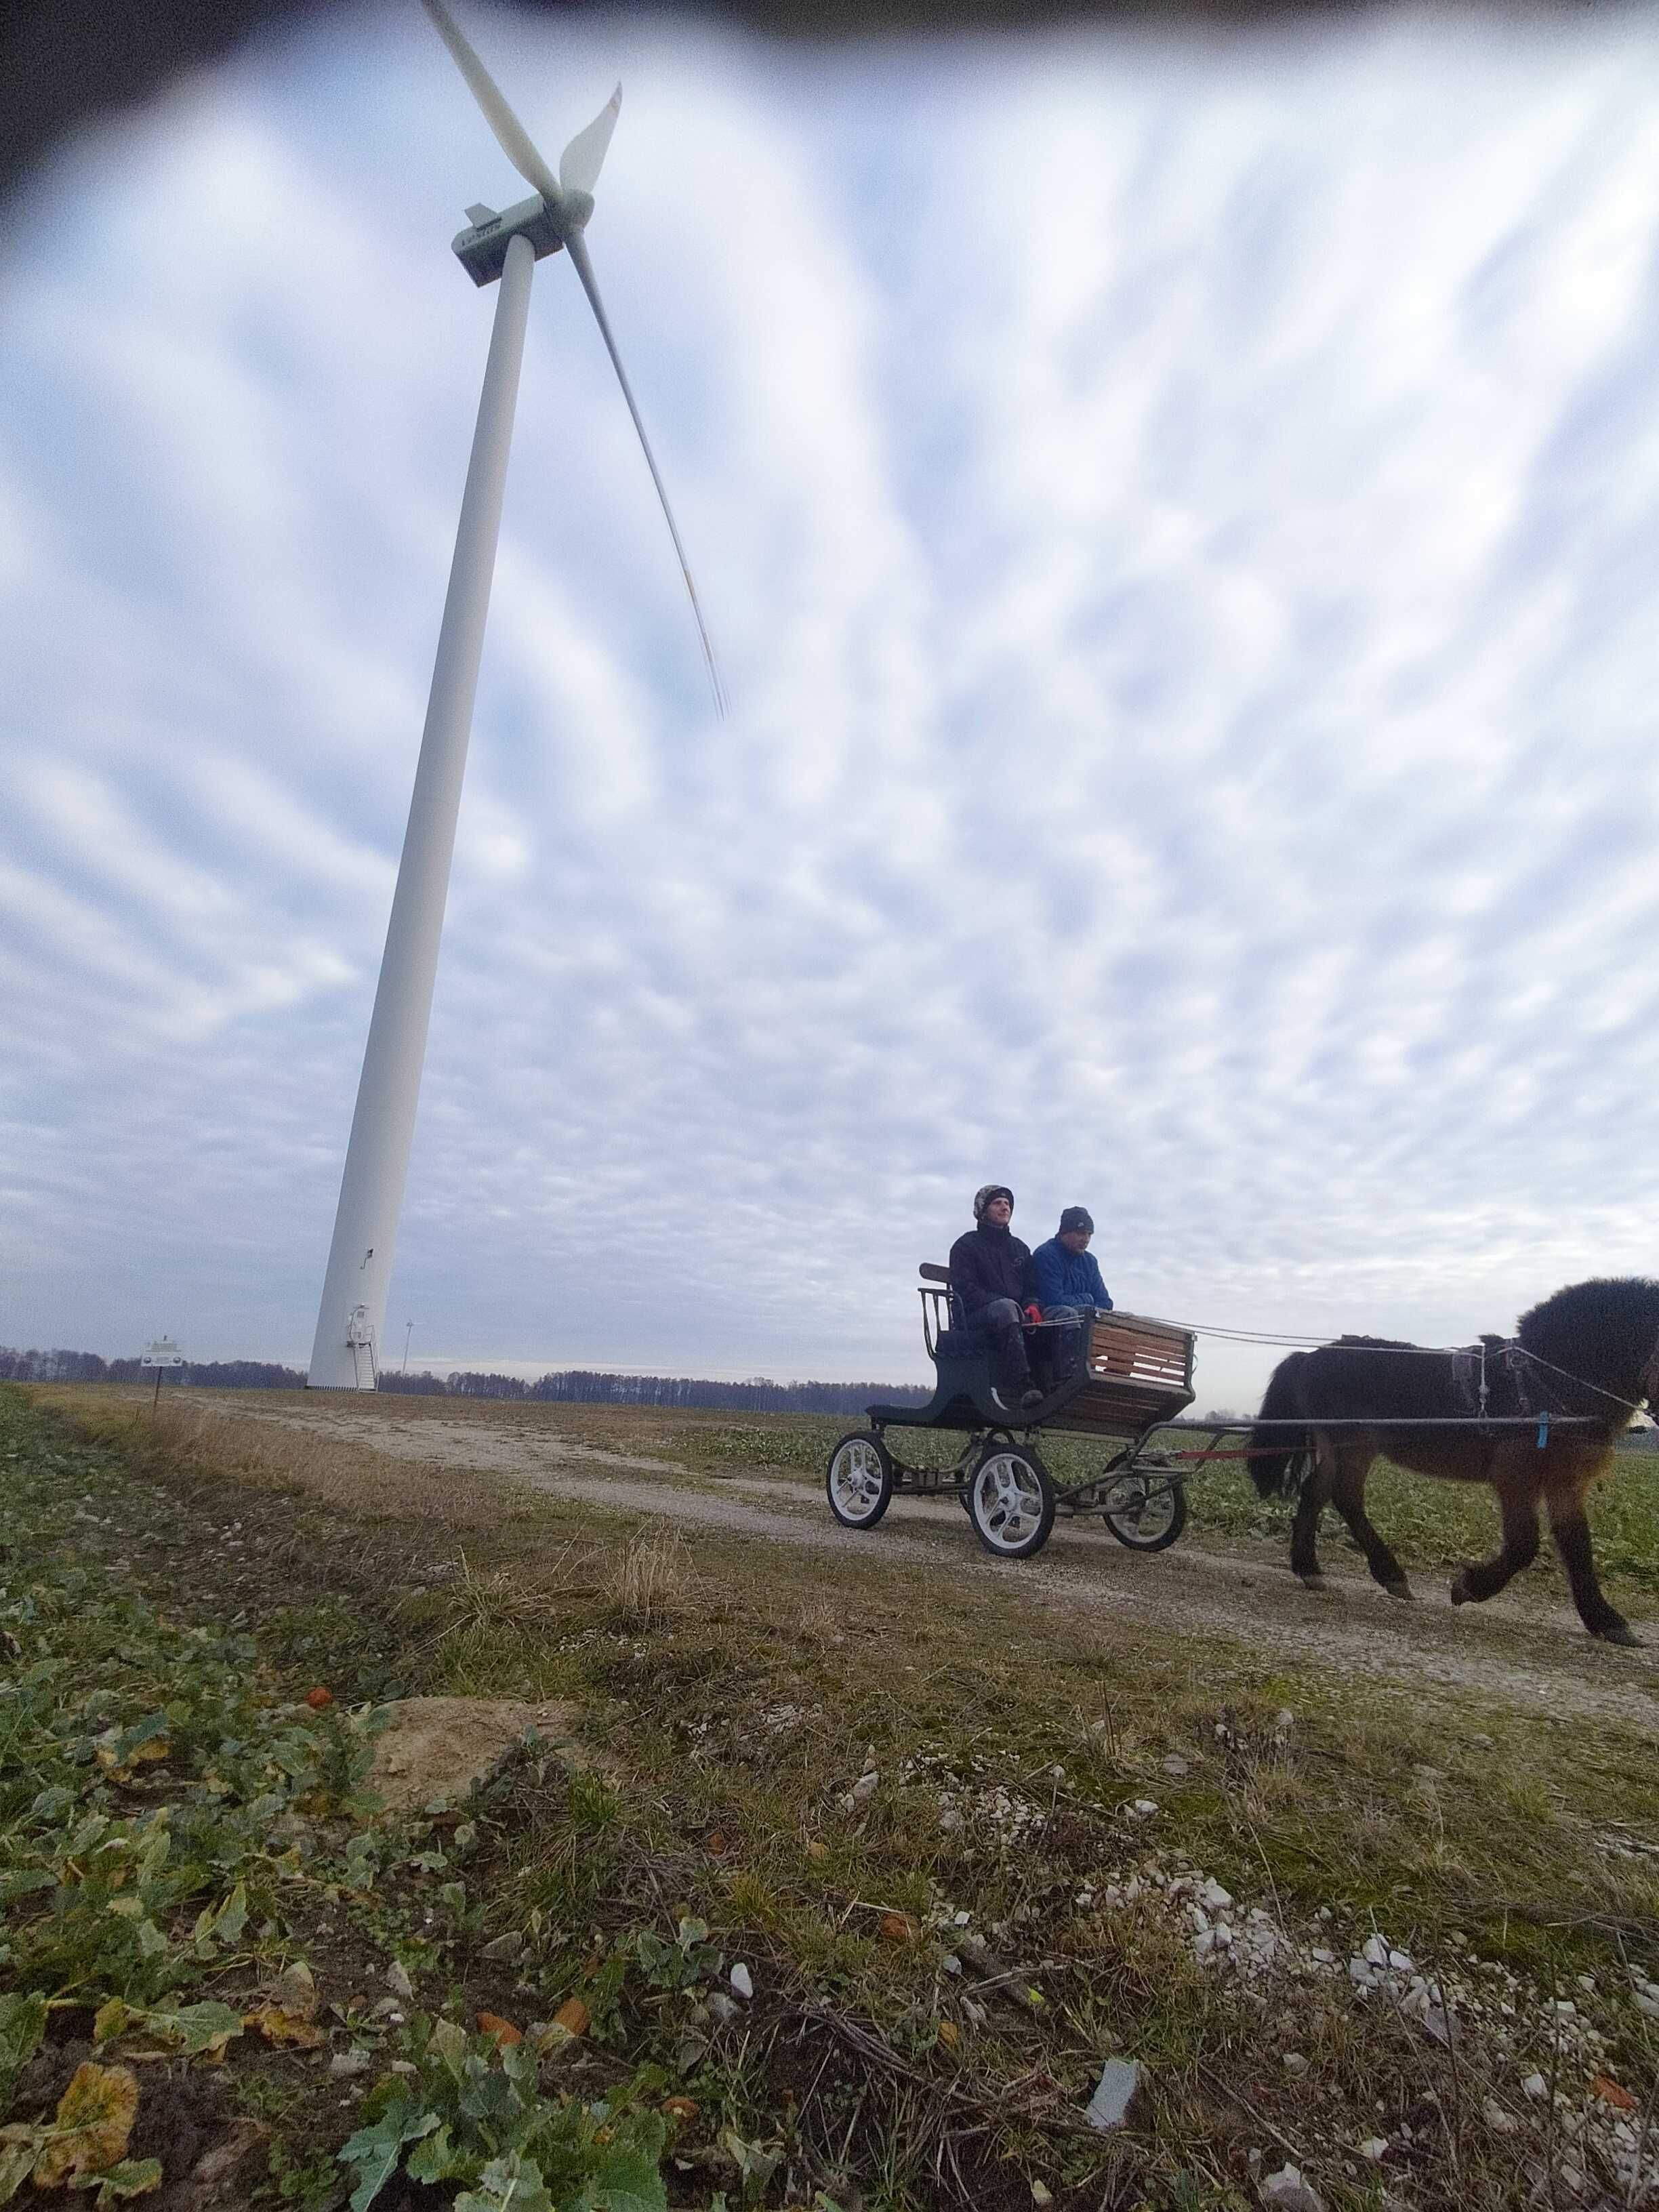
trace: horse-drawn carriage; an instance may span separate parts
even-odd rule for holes
[[[1429,1476],[1491,1484],[1499,1501],[1504,1540],[1496,1554],[1461,1568],[1450,1588],[1453,1604],[1492,1597],[1536,1556],[1543,1508],[1586,1629],[1619,1644],[1639,1640],[1599,1589],[1583,1501],[1591,1485],[1612,1467],[1617,1437],[1644,1405],[1659,1409],[1659,1279],[1602,1277],[1565,1287],[1520,1317],[1516,1336],[1447,1348],[1347,1335],[1280,1360],[1255,1418],[1197,1423],[1179,1419],[1191,1401],[1194,1331],[1168,1322],[1113,1311],[1028,1331],[1038,1364],[1043,1343],[1063,1347],[1064,1369],[1036,1402],[1013,1414],[994,1390],[989,1355],[953,1315],[948,1270],[922,1267],[924,1338],[938,1373],[934,1395],[925,1406],[872,1405],[868,1428],[843,1436],[830,1453],[825,1485],[831,1512],[848,1528],[872,1529],[897,1492],[960,1498],[984,1547],[1000,1558],[1028,1559],[1043,1547],[1057,1516],[1098,1515],[1121,1544],[1153,1552],[1174,1543],[1186,1523],[1186,1476],[1218,1458],[1243,1458],[1261,1495],[1295,1498],[1291,1567],[1309,1587],[1322,1587],[1315,1540],[1325,1504],[1336,1507],[1376,1582],[1396,1598],[1412,1595],[1404,1570],[1364,1513],[1365,1477],[1379,1454]],[[1097,1473],[1066,1487],[1055,1485],[1035,1440],[1044,1431],[1104,1438],[1118,1446]],[[888,1431],[906,1427],[960,1432],[964,1441],[946,1466],[908,1466],[889,1445]],[[1205,1442],[1191,1449],[1166,1439],[1181,1431]],[[1244,1432],[1241,1448],[1223,1447],[1225,1432]]]
[[[872,1405],[868,1428],[842,1437],[830,1453],[825,1484],[830,1510],[849,1529],[874,1528],[896,1492],[958,1498],[985,1548],[1001,1559],[1030,1558],[1046,1543],[1056,1516],[1098,1513],[1118,1541],[1134,1549],[1157,1552],[1176,1541],[1187,1514],[1182,1464],[1149,1447],[1152,1435],[1172,1422],[1192,1401],[1193,1332],[1167,1322],[1112,1310],[1073,1324],[1037,1324],[1027,1332],[1037,1364],[1050,1345],[1063,1346],[1069,1370],[1053,1380],[1037,1405],[1013,1414],[1000,1402],[994,1389],[989,1353],[970,1340],[952,1312],[949,1271],[928,1263],[921,1268],[924,1339],[938,1375],[934,1395],[925,1406]],[[1100,1471],[1070,1486],[1058,1486],[1039,1453],[1035,1437],[1042,1431],[1096,1437],[1116,1446]],[[959,1432],[964,1440],[952,1462],[942,1467],[907,1465],[888,1442],[889,1431],[904,1427]]]

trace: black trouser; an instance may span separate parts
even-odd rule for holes
[[[1082,1310],[1069,1305],[1050,1305],[1042,1309],[1044,1322],[1052,1325],[1036,1337],[1037,1359],[1043,1371],[1038,1378],[1045,1389],[1052,1389],[1069,1379],[1078,1371],[1082,1352]]]
[[[1024,1341],[1023,1309],[1012,1298],[993,1299],[966,1319],[966,1328],[972,1340],[992,1352],[994,1384],[1006,1396],[1018,1397],[1031,1386],[1031,1375]]]

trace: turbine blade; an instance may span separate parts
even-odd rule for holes
[[[459,66],[499,144],[520,174],[540,194],[551,210],[559,207],[562,196],[557,181],[442,0],[422,0],[428,13]]]
[[[568,143],[560,159],[559,172],[560,185],[568,191],[582,191],[592,194],[598,179],[619,112],[622,88],[619,83],[607,105],[595,119]]]
[[[601,300],[582,230],[573,228],[566,240],[566,249],[586,294],[613,365],[656,489],[693,608],[718,712],[723,718],[727,709],[726,696],[696,589],[664,484],[653,455]]]

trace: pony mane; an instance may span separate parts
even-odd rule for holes
[[[1419,1348],[1406,1340],[1384,1339],[1374,1336],[1346,1334],[1333,1341],[1337,1346],[1354,1348],[1401,1350],[1415,1350]]]
[[[1565,1287],[1523,1314],[1516,1327],[1521,1346],[1573,1376],[1601,1382],[1621,1395],[1634,1399],[1659,1337],[1659,1281],[1647,1278],[1597,1278]]]

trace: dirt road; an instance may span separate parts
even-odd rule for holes
[[[1125,1552],[1094,1522],[1061,1522],[1040,1559],[1022,1564],[993,1561],[978,1546],[960,1509],[947,1500],[896,1499],[878,1530],[854,1534],[833,1522],[820,1491],[800,1481],[758,1474],[695,1475],[667,1461],[611,1453],[522,1423],[399,1418],[395,1401],[255,1416],[396,1457],[486,1473],[562,1498],[629,1514],[664,1516],[685,1528],[856,1558],[860,1565],[928,1565],[965,1582],[995,1583],[1046,1609],[1102,1609],[1170,1633],[1229,1638],[1281,1656],[1288,1666],[1470,1692],[1558,1717],[1615,1721],[1659,1741],[1659,1644],[1638,1651],[1615,1650],[1587,1638],[1571,1611],[1546,1607],[1520,1589],[1485,1607],[1450,1607],[1443,1576],[1418,1576],[1419,1602],[1393,1601],[1327,1541],[1325,1568],[1334,1587],[1318,1595],[1303,1589],[1282,1563],[1200,1547],[1190,1540],[1154,1558]]]

